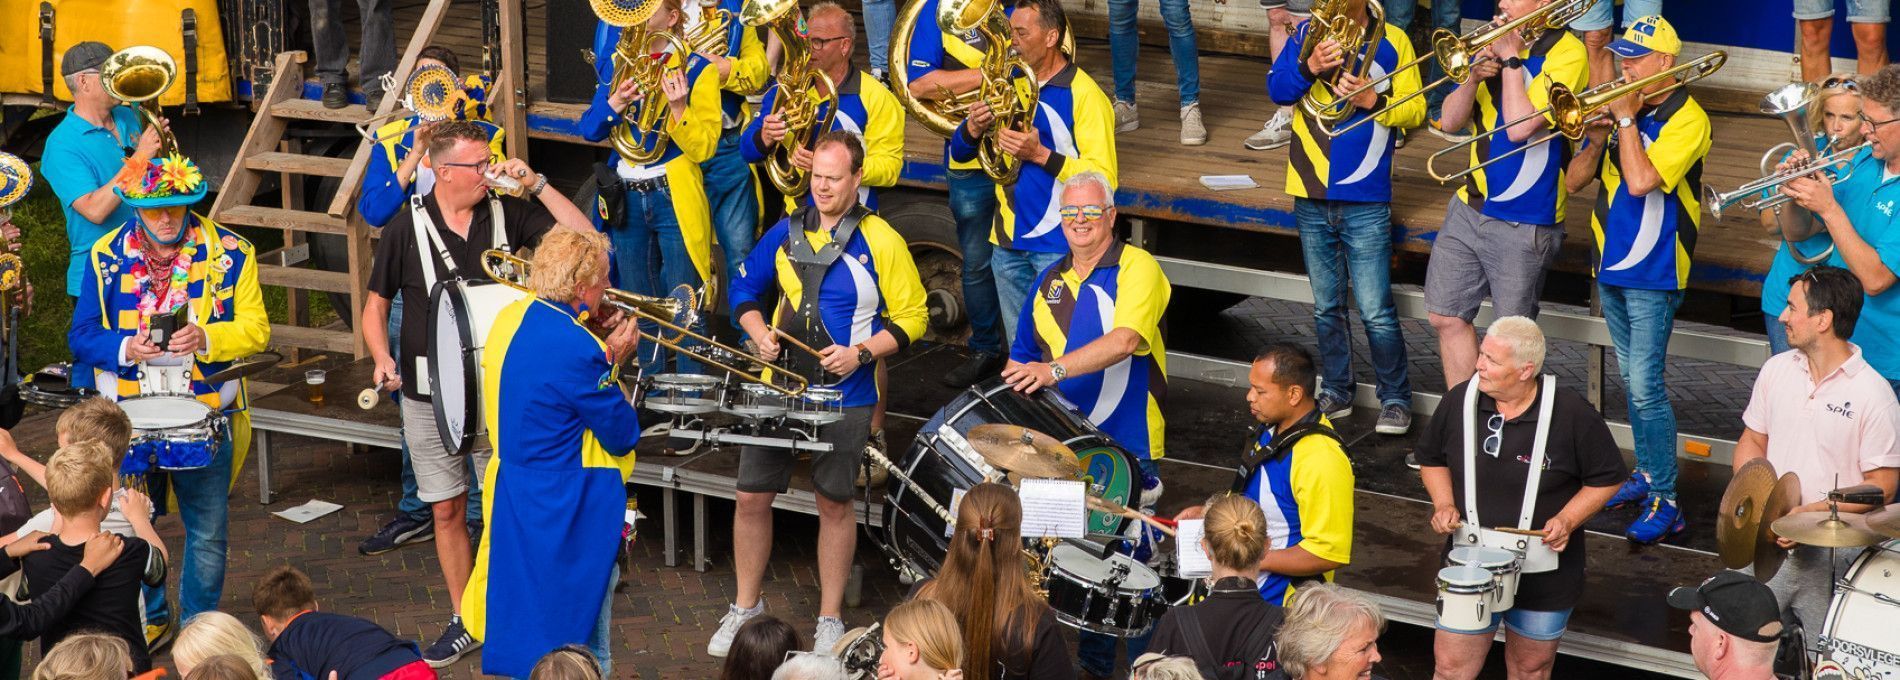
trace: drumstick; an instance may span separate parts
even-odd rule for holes
[[[372,388],[368,388],[359,393],[357,400],[357,404],[361,410],[369,410],[374,408],[379,403],[384,382],[379,379]]]
[[[1519,535],[1532,536],[1542,538],[1547,537],[1547,532],[1543,530],[1534,530],[1520,529],[1512,527],[1496,527],[1492,530],[1503,533]]]
[[[1122,509],[1121,516],[1142,521],[1152,526],[1159,531],[1172,538],[1176,536],[1176,531],[1170,524],[1158,519],[1135,510],[1127,508]]]
[[[798,348],[815,355],[822,356],[821,352],[809,346],[782,329],[777,327],[772,327],[773,332],[781,338],[787,341]]]

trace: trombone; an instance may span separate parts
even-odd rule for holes
[[[1434,49],[1392,69],[1388,73],[1349,92],[1335,95],[1327,110],[1318,115],[1321,130],[1330,137],[1337,138],[1390,110],[1450,82],[1462,84],[1468,80],[1472,66],[1484,58],[1482,51],[1510,32],[1523,30],[1526,44],[1537,42],[1546,31],[1564,29],[1574,20],[1583,16],[1598,0],[1560,0],[1502,24],[1487,24],[1462,37],[1443,27],[1434,31],[1431,41]],[[1444,76],[1403,97],[1388,102],[1386,106],[1343,128],[1334,130],[1328,122],[1343,120],[1351,113],[1350,100],[1395,78],[1398,74],[1435,58]]]
[[[1351,4],[1356,0],[1319,0],[1314,4],[1308,32],[1299,55],[1302,64],[1308,59],[1320,43],[1330,40],[1338,43],[1345,61],[1333,70],[1333,77],[1322,81],[1329,92],[1337,92],[1339,76],[1350,72],[1361,80],[1370,77],[1384,30],[1385,16],[1382,4],[1377,0],[1363,0],[1365,21],[1363,25],[1351,15]],[[1310,91],[1299,102],[1303,112],[1321,122],[1344,120],[1354,109],[1349,105],[1341,106],[1337,99],[1323,103],[1317,99],[1317,91]]]
[[[808,379],[751,353],[723,343],[689,328],[700,320],[697,294],[688,285],[680,285],[664,297],[651,297],[611,288],[603,292],[603,306],[620,311],[633,319],[654,323],[662,329],[659,333],[639,332],[641,338],[731,373],[745,380],[762,384],[789,397],[799,397],[809,384]],[[505,251],[490,249],[482,253],[481,264],[484,272],[495,281],[532,294],[527,284],[533,265],[530,261]],[[707,346],[706,352],[685,348],[684,341],[690,341]],[[815,351],[797,342],[787,344],[816,355]]]
[[[1622,78],[1576,93],[1560,82],[1550,86],[1547,106],[1505,123],[1465,141],[1435,153],[1428,159],[1427,168],[1430,175],[1442,184],[1452,182],[1505,159],[1518,155],[1561,136],[1573,141],[1580,139],[1590,125],[1609,116],[1602,110],[1611,102],[1665,80],[1676,81],[1649,96],[1669,92],[1711,75],[1725,63],[1727,56],[1724,51],[1715,51],[1705,56],[1676,65],[1655,74],[1630,82]],[[1525,121],[1548,115],[1553,130],[1525,142],[1516,148],[1451,175],[1441,174],[1435,167],[1440,158],[1461,151]]]
[[[423,124],[445,120],[455,117],[458,107],[466,97],[453,71],[442,65],[429,65],[414,70],[406,81],[401,109],[364,120],[355,126],[360,135],[374,144],[407,132],[413,128],[407,128],[390,135],[378,135],[377,130],[389,121],[408,117],[411,113]]]

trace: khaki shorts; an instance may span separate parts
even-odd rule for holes
[[[441,439],[432,404],[418,399],[405,398],[400,401],[404,440],[408,448],[417,487],[417,498],[427,504],[450,500],[467,493],[476,484],[471,480],[467,459],[448,449]],[[475,448],[472,454],[475,474],[483,474],[491,452],[485,437]]]

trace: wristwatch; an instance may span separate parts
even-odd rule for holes
[[[1633,126],[1634,122],[1633,118],[1628,117],[1618,118],[1616,125],[1619,129],[1629,128]]]
[[[858,351],[857,356],[860,365],[867,365],[873,362],[875,358],[871,350],[865,344],[861,343],[855,346]]]
[[[1517,69],[1523,67],[1524,60],[1521,57],[1513,56],[1503,61],[1503,67],[1509,69]]]
[[[1060,382],[1064,380],[1066,376],[1066,368],[1059,363],[1051,362],[1049,365],[1054,382]]]
[[[528,191],[531,196],[538,197],[548,185],[548,180],[545,174],[536,173],[537,181]]]

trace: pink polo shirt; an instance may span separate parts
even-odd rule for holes
[[[1885,467],[1900,467],[1900,405],[1890,384],[1865,361],[1859,346],[1851,345],[1853,353],[1845,363],[1815,384],[1806,357],[1798,350],[1787,351],[1764,362],[1742,418],[1747,428],[1768,435],[1767,458],[1778,474],[1797,473],[1801,483],[1801,505],[1822,500],[1830,489],[1861,484],[1864,472]]]

